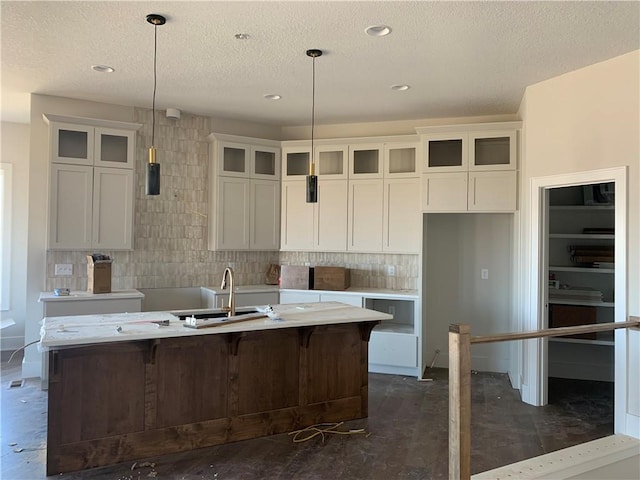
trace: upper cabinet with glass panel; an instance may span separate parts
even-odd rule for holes
[[[455,125],[440,127],[422,127],[415,129],[422,135],[423,157],[423,174],[434,173],[478,171],[515,170],[517,166],[517,130],[521,127],[520,122],[505,122],[503,123]]]
[[[223,134],[213,133],[208,136],[212,146],[211,154],[213,173],[223,177],[258,178],[272,180],[280,180],[280,155],[279,142],[263,139]]]
[[[516,168],[516,134],[515,130],[476,132],[469,133],[469,170],[489,170],[493,171],[498,170],[512,170]]]
[[[43,118],[50,125],[50,142],[51,162],[58,163],[133,169],[135,154],[135,131],[142,125],[135,123],[108,121],[86,118],[44,114]]]

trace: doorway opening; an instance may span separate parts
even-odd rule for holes
[[[549,188],[545,194],[546,226],[546,266],[548,281],[545,289],[546,307],[546,327],[550,328],[613,322],[615,315],[615,182],[600,182],[589,184]],[[552,338],[548,339],[547,358],[547,381],[548,403],[570,410],[573,406],[577,416],[596,411],[597,422],[593,427],[603,436],[613,434],[615,362],[613,331]]]

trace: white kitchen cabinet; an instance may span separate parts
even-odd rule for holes
[[[215,238],[215,246],[217,250],[248,250],[250,234],[250,180],[245,178],[229,177],[220,177],[217,181],[216,211],[214,232]]]
[[[422,214],[420,206],[420,178],[393,178],[384,180],[383,242],[382,251],[390,253],[420,253],[422,238]]]
[[[274,180],[280,180],[280,153],[278,147],[221,140],[229,136],[217,134],[212,134],[215,144],[216,167],[218,176]],[[245,141],[260,141],[259,139],[245,139]]]
[[[354,180],[349,182],[348,215],[348,241],[347,250],[358,252],[382,252],[383,238],[383,206],[384,200],[382,179],[372,179],[370,180]]]
[[[436,173],[423,175],[423,186],[422,190],[423,202],[423,211],[436,212],[463,212],[467,210],[467,198],[468,172],[456,172],[454,173]]]
[[[326,251],[346,251],[416,253],[420,250],[415,242],[419,219],[408,227],[397,228],[408,218],[413,218],[412,212],[416,204],[418,218],[420,211],[419,162],[419,137],[415,135],[407,135],[372,139],[320,140],[314,148],[314,157],[318,179],[318,203],[306,204],[304,180],[308,172],[310,149],[308,142],[296,141],[284,143],[283,150],[283,169],[281,250]],[[385,180],[406,179],[419,179],[406,184],[408,191],[402,192],[392,184],[384,184]],[[406,201],[409,207],[401,206]],[[409,232],[404,237],[401,232]]]
[[[500,123],[442,126],[438,127],[425,127],[416,129],[422,135],[424,152],[423,156],[422,211],[429,212],[508,212],[517,210],[517,132],[520,127],[520,121]]]
[[[96,120],[45,114],[44,118],[50,127],[50,162],[71,164],[133,169],[135,157],[135,131],[141,126],[137,124]]]
[[[325,180],[319,177],[318,184],[318,203],[306,203],[306,182],[282,182],[282,215],[281,246],[282,250],[323,251],[346,251],[347,245],[347,200],[348,192],[346,180]]]
[[[310,145],[294,145],[296,146],[282,147],[282,181],[300,180],[304,180],[309,173],[309,167],[311,159],[311,149]]]
[[[451,132],[449,133],[441,133],[425,134],[423,138],[424,146],[424,158],[423,173],[466,172],[468,169],[468,134],[465,132]]]
[[[282,182],[281,219],[281,250],[297,250],[308,251],[313,250],[314,240],[314,225],[315,221],[314,216],[314,203],[306,203],[306,183],[298,181],[287,181]]]
[[[134,173],[135,131],[142,125],[138,124],[45,114],[43,118],[50,126],[50,155],[49,248],[55,250],[78,249],[131,250],[133,246]]]
[[[473,132],[469,132],[469,171],[483,171],[512,170],[516,170],[517,150],[517,144],[516,129],[510,129],[496,130]]]
[[[49,249],[56,249],[72,248],[77,249],[91,249],[92,243],[92,236],[93,168],[89,166],[60,164],[52,164],[50,168],[49,229]]]
[[[517,171],[482,171],[482,172],[469,172],[468,195],[467,206],[469,211],[492,212],[504,212],[515,211],[517,208]]]
[[[319,180],[326,180],[347,179],[348,167],[348,149],[346,145],[341,145],[335,146],[327,145],[325,146],[319,146],[315,147],[314,155],[316,174]]]
[[[277,250],[280,246],[280,157],[279,142],[267,140],[214,133],[209,135],[211,159],[210,169],[212,173],[211,184],[209,225],[209,248],[213,250]]]
[[[419,177],[419,153],[418,155],[419,145],[416,143],[387,143],[384,147],[384,156],[383,160],[384,168],[383,177],[389,179],[394,178],[415,177]]]
[[[280,304],[305,303],[315,303],[320,301],[320,293],[315,292],[311,291],[296,291],[280,290],[279,300]]]
[[[133,183],[134,175],[132,170],[112,168],[96,167],[93,170],[93,204],[92,227],[92,249],[107,250],[128,250],[133,248],[133,220],[134,200],[133,196],[134,188]]]
[[[249,230],[250,234],[250,240],[249,247],[253,250],[278,250],[280,247],[280,186],[279,182],[267,180],[261,180],[257,179],[250,182],[250,203],[249,214],[250,226]]]
[[[347,213],[348,185],[346,180],[325,180],[319,177],[318,186],[318,203],[314,204],[314,242],[313,249],[320,251],[333,251],[344,252],[347,248],[347,229],[348,217]]]
[[[383,178],[383,144],[372,143],[372,144],[367,143],[365,144],[353,144],[349,145],[349,179],[360,179]]]
[[[423,175],[422,188],[423,199],[422,210],[426,212],[464,212],[468,211],[481,212],[507,212],[517,210],[517,171],[483,171],[481,172],[471,172],[439,173]]]

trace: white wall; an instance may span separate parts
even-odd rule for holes
[[[522,180],[521,199],[524,239],[530,239],[531,180],[538,177],[564,174],[624,166],[628,167],[628,227],[627,286],[628,314],[640,316],[640,166],[640,51],[635,51],[528,87],[521,108],[525,131],[524,160],[521,168]],[[640,331],[625,332],[622,344],[628,346],[625,358],[615,360],[625,362],[627,371],[620,392],[616,381],[616,430],[640,437],[640,366],[637,361],[640,344]],[[521,273],[520,302],[528,295],[529,288],[526,268]],[[535,325],[536,319],[528,318],[528,307],[525,300],[521,312],[524,327]],[[524,255],[525,261],[531,258],[530,242],[526,241]],[[524,349],[525,359],[527,354],[528,344]]]
[[[471,325],[472,335],[484,335],[506,333],[510,327],[512,290],[513,228],[513,214],[435,214],[425,214],[423,241],[423,304],[426,359],[433,358],[436,350],[441,351],[435,366],[448,368],[448,326],[453,323],[463,323]],[[509,344],[503,342],[474,345],[471,352],[471,365],[474,370],[500,372],[507,372],[509,365]],[[481,279],[481,269],[488,269],[488,279]]]
[[[0,350],[15,350],[24,344],[24,338],[26,311],[27,231],[27,223],[29,207],[28,198],[29,150],[29,125],[6,122],[2,122],[0,134],[1,144],[1,162],[12,164],[12,208],[10,280],[10,310],[2,312],[2,319],[12,319],[16,324],[1,330]]]

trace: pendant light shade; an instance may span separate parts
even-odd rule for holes
[[[157,27],[166,24],[166,18],[157,14],[149,14],[146,18],[147,22],[154,26],[154,47],[153,70],[153,87],[152,110],[152,139],[150,148],[146,173],[145,190],[147,195],[160,195],[160,165],[156,160],[156,149],[154,145],[155,141],[155,104],[157,76]]]
[[[314,138],[315,116],[315,59],[322,55],[323,51],[316,49],[311,49],[306,51],[306,55],[312,58],[313,62],[312,73],[312,104],[311,127],[311,149],[309,170],[309,174],[306,178],[306,203],[317,203],[318,199],[318,179],[315,174],[314,151]]]

